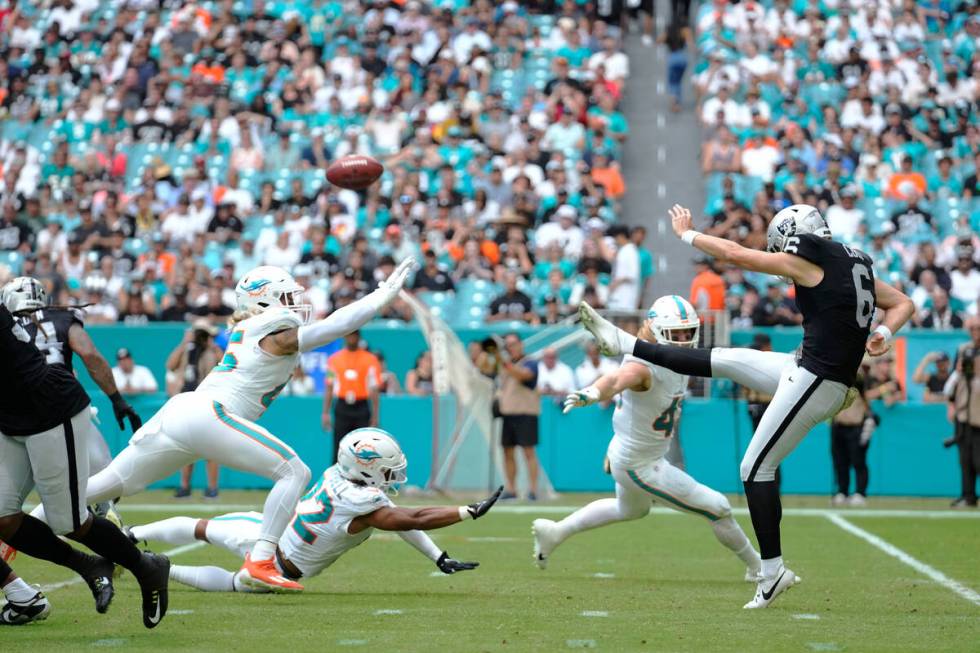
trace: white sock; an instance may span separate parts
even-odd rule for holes
[[[717,538],[722,544],[731,550],[745,563],[746,567],[756,572],[760,569],[761,562],[759,556],[738,524],[730,515],[711,524]]]
[[[761,559],[763,577],[769,579],[775,578],[783,567],[783,561],[781,555],[770,559]]]
[[[594,501],[571,514],[557,523],[556,528],[561,541],[578,532],[595,528],[624,519],[620,512],[617,499],[607,498]]]
[[[161,541],[166,543],[180,545],[196,542],[195,533],[196,526],[199,520],[195,518],[185,517],[174,517],[144,525],[131,527],[132,534],[139,540]]]
[[[250,553],[250,559],[254,561],[257,560],[267,560],[273,558],[279,540],[273,541],[268,539],[260,538],[255,543]]]
[[[170,578],[175,581],[204,591],[219,592],[230,592],[235,591],[234,582],[235,573],[216,566],[196,566],[172,565],[170,569]]]
[[[22,579],[18,577],[13,580],[3,587],[2,590],[8,601],[21,604],[26,603],[32,599],[37,594],[38,590],[30,586]]]
[[[293,517],[296,506],[310,479],[309,469],[296,457],[280,465],[274,477],[277,479],[264,504],[262,526],[259,537],[252,549],[250,556],[251,560],[264,560],[272,558],[279,539]]]

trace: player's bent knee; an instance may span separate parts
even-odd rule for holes
[[[284,463],[280,468],[279,478],[289,477],[294,479],[305,488],[310,481],[312,476],[309,467],[297,456],[295,456]]]
[[[740,477],[743,482],[748,481],[755,463],[755,459],[753,458],[744,457],[741,462],[740,467]]]

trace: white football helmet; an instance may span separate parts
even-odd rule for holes
[[[700,320],[694,307],[685,299],[676,295],[669,295],[658,298],[651,306],[647,314],[647,325],[659,343],[691,347],[697,347],[700,325]]]
[[[815,207],[803,204],[797,204],[782,209],[774,216],[768,227],[767,234],[767,251],[772,252],[784,252],[790,237],[811,233],[828,240],[833,237],[824,218]]]
[[[370,427],[357,429],[347,434],[339,443],[337,459],[340,475],[350,481],[380,488],[388,493],[396,493],[398,485],[407,481],[406,469],[407,461],[399,445],[392,435],[379,428]]]
[[[298,313],[302,318],[303,323],[307,322],[312,312],[312,305],[304,302],[305,288],[299,285],[287,271],[275,266],[259,266],[246,273],[237,284],[235,290],[239,309],[264,311],[274,307],[284,307]]]
[[[31,312],[44,308],[47,304],[46,291],[40,281],[31,277],[15,277],[3,287],[2,293],[3,303],[12,314]]]

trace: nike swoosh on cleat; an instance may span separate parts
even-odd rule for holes
[[[160,613],[161,609],[158,592],[154,591],[152,596],[154,601],[156,605],[156,611],[154,616],[147,618],[150,623],[155,624],[159,623],[161,617]]]
[[[762,596],[764,600],[769,601],[773,595],[776,588],[786,572],[784,571],[772,586],[767,593],[764,589],[762,592]]]

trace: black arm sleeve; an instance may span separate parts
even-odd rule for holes
[[[711,377],[710,349],[692,348],[657,344],[637,339],[633,352],[634,356],[648,362],[665,368],[681,374],[700,377]]]

